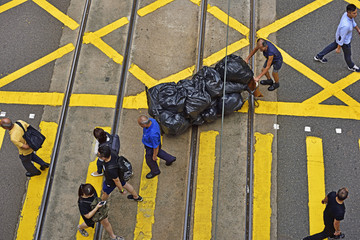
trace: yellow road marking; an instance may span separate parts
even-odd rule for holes
[[[222,22],[226,25],[228,20],[228,16],[227,13],[226,13],[217,7],[215,6],[208,5],[207,11],[213,15],[216,18]],[[249,28],[245,26],[241,23],[232,17],[229,17],[229,26],[248,38],[249,30]]]
[[[127,17],[124,17],[96,31],[95,33],[98,37],[102,37],[109,34],[110,33],[115,30],[122,27],[123,26],[129,23],[129,21]]]
[[[360,8],[360,1],[356,0],[343,0],[345,1],[351,4],[357,5],[355,6],[358,8]]]
[[[265,38],[267,38],[270,34],[275,32],[281,29],[295,21],[316,10],[329,3],[333,1],[334,0],[316,0],[305,6],[278,20],[277,20],[273,23],[263,28],[258,31],[257,32],[258,37]]]
[[[254,184],[253,189],[254,193],[253,202],[253,240],[263,240],[270,239],[271,215],[272,210],[271,207],[271,180],[272,158],[272,149],[273,135],[269,133],[265,135],[257,132],[254,135],[256,139],[256,142],[254,147],[255,151],[254,156]]]
[[[5,134],[6,130],[1,127],[0,128],[0,149],[1,149]]]
[[[59,58],[74,50],[74,45],[70,43],[66,45],[43,57],[16,71],[0,79],[0,87],[2,87],[23,76]]]
[[[137,214],[136,219],[136,225],[134,231],[134,240],[148,240],[152,239],[152,226],[155,221],[154,215],[157,191],[158,177],[155,177],[151,179],[146,179],[146,174],[148,174],[150,170],[147,166],[145,156],[145,151],[144,156],[140,184],[139,195],[143,197],[144,201],[138,204]],[[159,165],[159,159],[158,162]]]
[[[325,89],[332,86],[332,83],[331,83],[327,80],[306,66],[302,63],[292,57],[287,53],[283,50],[277,46],[283,57],[285,63],[292,67],[299,72]],[[337,98],[345,103],[350,106],[359,107],[360,105],[359,103],[343,91],[339,91],[334,93],[334,94]]]
[[[306,100],[302,102],[308,104],[316,104],[320,103],[324,101],[330,97],[341,91],[347,87],[358,81],[360,78],[360,74],[355,72],[350,74],[346,77],[340,80],[326,88],[317,94]]]
[[[158,0],[142,8],[137,11],[138,15],[142,17],[152,12],[153,12],[158,9],[174,1],[175,0]]]
[[[40,176],[33,177],[29,180],[28,185],[26,196],[21,213],[21,215],[16,239],[21,240],[32,240],[34,233],[41,203],[44,189],[48,172],[48,170],[44,170]],[[41,132],[47,137],[44,143],[42,148],[37,152],[38,156],[46,162],[50,162],[51,156],[56,134],[57,128],[57,124],[53,122],[41,122],[40,125]]]
[[[188,0],[190,1],[199,6],[200,6],[201,2],[201,0]]]
[[[76,22],[71,18],[65,14],[48,2],[44,0],[31,0],[50,14],[61,22],[66,26],[73,30],[74,30],[79,27],[79,24]]]
[[[103,177],[95,177],[91,176],[91,173],[97,171],[97,157],[95,160],[89,163],[89,165],[86,180],[84,183],[88,183],[92,185],[95,188],[98,195],[100,197],[101,192],[102,188]],[[78,230],[76,234],[76,239],[79,240],[93,239],[95,231],[95,228],[87,228],[86,230],[89,234],[89,236],[87,237],[83,237],[80,233]],[[111,127],[100,127],[103,128],[106,132],[110,132],[111,131]],[[81,216],[80,215],[79,224],[79,225],[83,222],[84,222]]]
[[[310,235],[317,233],[322,231],[324,227],[323,222],[323,213],[325,206],[321,204],[321,200],[325,197],[325,184],[324,165],[323,152],[322,139],[315,137],[306,137],[307,159],[308,186],[309,203],[308,201],[309,209],[309,229]]]
[[[0,13],[2,13],[6,11],[23,3],[29,0],[13,0],[11,1],[6,3],[0,6]]]
[[[198,165],[196,187],[196,195],[194,211],[194,216],[193,239],[196,240],[202,240],[211,239],[212,235],[212,216],[213,194],[214,171],[216,158],[215,153],[216,141],[216,137],[220,133],[216,131],[208,131],[206,132],[201,132],[200,136],[199,147]]]

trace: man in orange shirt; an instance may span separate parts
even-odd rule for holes
[[[17,124],[12,123],[12,121],[8,118],[2,118],[1,121],[1,127],[9,131],[10,139],[14,145],[18,148],[19,152],[19,157],[21,160],[23,165],[27,171],[25,176],[30,177],[42,174],[33,164],[32,161],[38,163],[41,167],[39,169],[44,170],[49,167],[49,164],[45,162],[39,157],[35,154],[33,149],[28,145],[23,137],[24,133],[23,129]],[[21,120],[16,121],[21,123],[23,127],[27,130],[29,124]]]

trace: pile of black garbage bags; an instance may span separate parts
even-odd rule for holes
[[[215,121],[222,113],[223,99],[225,100],[224,107],[224,113],[229,114],[240,109],[244,103],[241,92],[248,90],[248,83],[253,79],[253,73],[251,69],[241,57],[234,55],[227,56],[227,64],[226,83],[224,85],[225,62],[225,58],[216,64],[215,68],[208,67],[204,67],[193,76],[191,80],[187,79],[179,81],[178,83],[171,82],[157,85],[147,90],[147,98],[149,115],[155,118],[159,123],[163,132],[172,135],[179,135],[183,133],[192,125],[201,125],[207,122],[208,123]],[[225,85],[225,96],[223,96],[223,90]]]

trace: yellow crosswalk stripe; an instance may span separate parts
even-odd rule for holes
[[[323,151],[322,139],[317,137],[308,136],[306,139],[307,159],[308,186],[308,194],[309,198],[308,202],[309,210],[309,229],[310,235],[312,235],[323,230],[324,226],[323,221],[323,212],[326,206],[321,203],[321,201],[325,196],[325,183]]]
[[[45,0],[31,0],[50,14],[61,22],[66,26],[73,30],[74,30],[79,27],[79,24],[71,18],[65,14],[61,12],[61,11]]]
[[[254,154],[254,166],[253,205],[253,240],[270,240],[271,218],[272,209],[271,208],[271,180],[272,158],[272,149],[273,135],[269,133],[265,135],[257,132],[254,135],[256,139],[256,142],[254,146],[255,151]]]
[[[205,132],[201,132],[200,137],[199,145],[198,168],[197,172],[195,201],[194,214],[193,240],[210,240],[212,236],[212,218],[213,196],[213,192],[214,172],[216,156],[215,157],[216,137],[220,133],[216,131],[209,131]]]
[[[95,160],[89,163],[86,180],[84,183],[88,183],[92,185],[95,189],[99,197],[100,197],[101,192],[102,188],[103,177],[95,177],[91,176],[91,173],[97,171],[97,157]],[[95,228],[87,228],[86,231],[88,232],[89,236],[87,237],[82,236],[78,230],[76,234],[76,239],[79,240],[93,239],[94,238]],[[105,130],[106,132],[110,132],[111,131],[111,127],[99,127]],[[83,220],[81,216],[80,215],[79,224],[83,223]]]
[[[1,149],[5,134],[6,130],[1,127],[0,128],[0,149]]]
[[[48,172],[48,168],[39,176],[33,177],[29,180],[25,200],[22,208],[19,225],[16,238],[18,240],[32,240],[35,230],[37,219],[39,214],[39,210],[41,203],[44,189]],[[53,122],[41,122],[39,127],[40,127],[42,134],[46,136],[46,139],[44,143],[42,148],[37,151],[38,156],[46,162],[50,162],[52,151],[54,145],[57,128],[57,124]]]
[[[153,12],[158,9],[174,1],[175,0],[156,0],[156,1],[142,8],[137,11],[138,15],[142,17],[152,12]]]
[[[6,3],[0,6],[0,13],[2,13],[21,4],[29,0],[13,0],[11,1]]]

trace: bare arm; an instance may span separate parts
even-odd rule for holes
[[[357,25],[355,28],[360,35],[360,29]]]
[[[114,182],[117,187],[121,193],[125,193],[124,189],[119,178],[115,178],[117,179],[113,179]]]
[[[339,221],[335,219],[334,220],[333,226],[334,224],[335,231],[334,235],[337,236],[341,234],[340,227],[340,221]]]
[[[322,200],[322,204],[327,204],[328,202],[328,197],[327,196]]]
[[[153,149],[153,160],[156,161],[157,160],[157,156],[159,151],[160,144],[158,147]]]
[[[88,219],[92,218],[96,212],[100,207],[101,207],[103,206],[99,204],[101,203],[98,203],[96,207],[91,211],[87,214],[85,215],[84,216]]]
[[[246,63],[248,64],[249,61],[252,56],[257,52],[259,48],[257,47],[255,47],[250,53],[249,55],[245,60]]]
[[[255,79],[254,77],[255,82],[258,82],[260,78],[266,74],[270,68],[273,61],[273,57],[275,56],[270,56],[268,57],[267,66],[265,68],[264,67],[262,71]]]

